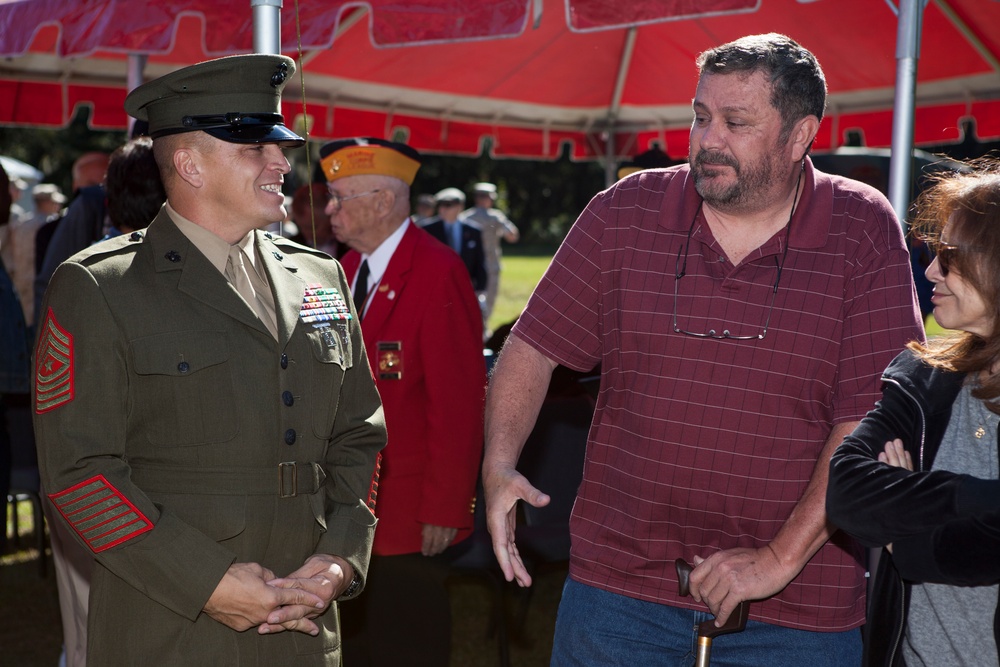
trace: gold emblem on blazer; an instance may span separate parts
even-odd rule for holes
[[[378,341],[377,346],[379,379],[387,380],[392,379],[401,379],[403,372],[403,354],[401,341]]]

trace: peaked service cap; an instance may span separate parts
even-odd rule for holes
[[[358,175],[379,175],[393,177],[411,185],[421,164],[421,158],[417,151],[406,144],[369,137],[359,137],[334,141],[323,145],[320,150],[321,166],[328,182],[332,182],[341,178]]]
[[[466,200],[466,197],[463,191],[454,187],[448,187],[441,190],[435,194],[435,202],[454,201],[464,204]]]
[[[276,143],[286,147],[297,147],[305,144],[304,139],[287,128],[280,112],[281,93],[287,81],[295,72],[294,60],[285,56],[272,54],[249,54],[217,58],[180,69],[137,87],[126,97],[125,110],[130,116],[149,123],[149,136],[155,138],[184,132],[203,131],[221,140],[234,143]]]

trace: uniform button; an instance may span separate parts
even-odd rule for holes
[[[189,362],[183,361],[178,364],[177,369],[181,374],[186,373],[190,370]]]
[[[284,391],[282,395],[282,399],[284,404],[289,407],[293,405],[294,401],[294,397],[290,391]]]
[[[287,369],[288,365],[288,359],[287,354],[283,353],[280,358],[280,365],[282,369]]]
[[[293,429],[289,429],[285,431],[284,440],[287,445],[294,445],[296,438],[296,431]]]

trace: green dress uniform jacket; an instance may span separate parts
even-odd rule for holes
[[[336,603],[316,621],[322,630],[317,638],[294,631],[260,636],[253,629],[240,634],[200,612],[229,566],[236,562],[257,562],[281,577],[295,570],[313,553],[337,554],[350,562],[362,579],[366,574],[376,521],[373,514],[379,452],[386,441],[381,405],[371,374],[343,270],[329,256],[258,230],[254,238],[274,296],[279,337],[276,341],[226,279],[180,231],[163,209],[146,231],[106,241],[74,256],[55,272],[44,302],[35,359],[35,422],[43,484],[60,515],[97,560],[90,600],[89,659],[93,665],[339,665],[338,611]]]

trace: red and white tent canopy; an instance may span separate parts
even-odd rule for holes
[[[847,131],[861,132],[867,146],[890,146],[896,74],[897,16],[889,0],[437,0],[285,0],[281,15],[282,51],[304,63],[304,87],[297,80],[285,89],[286,120],[308,115],[310,135],[317,138],[363,135],[403,138],[422,151],[478,155],[487,137],[495,157],[555,158],[566,141],[576,159],[633,155],[657,141],[673,156],[685,155],[692,97],[696,82],[695,57],[703,50],[747,34],[776,31],[790,35],[817,55],[826,73],[830,92],[828,113],[814,148],[825,151],[843,144]],[[91,105],[93,127],[124,128],[128,55],[147,54],[146,79],[204,59],[252,50],[253,19],[249,0],[0,0],[0,124],[55,126],[66,124],[79,105]],[[962,121],[973,118],[979,139],[1000,139],[1000,2],[993,0],[931,0],[923,13],[914,131],[917,146],[960,141]]]

